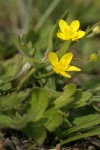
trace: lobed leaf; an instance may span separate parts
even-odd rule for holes
[[[37,144],[43,144],[44,141],[47,135],[46,133],[46,129],[45,128],[41,122],[42,122],[42,120],[34,123],[33,122],[28,124],[26,128],[24,130],[26,134],[30,137],[34,139]]]
[[[0,96],[0,111],[4,111],[14,109],[12,108],[17,108],[21,103],[23,100],[27,95],[28,94],[27,91],[25,92],[17,92],[19,93],[15,92],[14,92],[9,95],[4,95]]]
[[[30,97],[29,98],[30,107],[28,111],[30,114],[31,112],[33,116],[33,120],[35,121],[39,120],[42,116],[48,105],[49,104],[48,97],[46,90],[42,89],[40,89],[36,88],[38,89],[34,89]]]
[[[73,96],[76,91],[76,86],[73,84],[68,84],[68,85],[64,87],[64,91],[61,96],[57,98],[54,102],[55,107],[58,109],[68,105],[70,105],[70,103],[72,103],[74,99],[74,98],[70,96]]]
[[[58,110],[54,108],[51,108],[47,110],[44,114],[44,118],[48,119],[47,120],[47,121],[44,125],[49,131],[53,131],[62,124],[63,120],[63,117],[59,110]]]
[[[0,128],[9,128],[13,127],[13,122],[14,122],[12,118],[10,116],[4,115],[0,115]]]

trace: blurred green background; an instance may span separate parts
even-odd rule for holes
[[[37,41],[40,42],[40,47],[41,49],[46,47],[46,42],[44,39],[47,39],[51,26],[59,20],[66,10],[68,10],[68,14],[67,21],[71,21],[76,19],[80,20],[82,28],[83,29],[85,30],[88,26],[90,26],[94,24],[100,20],[100,0],[72,0],[21,0],[2,0],[4,1],[0,1],[0,59],[2,58],[9,57],[14,54],[17,50],[12,40],[12,36],[13,34],[22,36],[22,34],[27,33],[30,28],[32,28],[32,30],[40,30],[42,37],[43,35],[44,41]],[[99,46],[99,42],[100,36],[97,35],[94,39],[90,41],[90,40],[85,41],[85,44],[83,48],[85,54],[85,50],[88,51],[100,50]]]

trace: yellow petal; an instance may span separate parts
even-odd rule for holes
[[[63,40],[66,40],[66,36],[61,32],[58,32],[57,35],[57,37]]]
[[[60,74],[65,77],[70,78],[72,77],[67,73],[63,71],[61,71]]]
[[[59,61],[56,53],[52,52],[51,51],[48,55],[49,60],[52,65],[52,66],[56,66],[56,65],[58,62]]]
[[[66,29],[69,28],[68,24],[63,20],[60,20],[59,23],[60,30],[63,32],[65,31],[65,27]]]
[[[81,71],[81,69],[77,67],[73,66],[69,66],[66,70],[67,71]]]
[[[76,33],[78,33],[78,39],[83,37],[85,34],[85,32],[80,30]]]
[[[59,70],[55,67],[53,67],[54,73],[55,71],[58,75],[59,74]]]
[[[65,67],[67,64],[67,67],[70,63],[73,57],[73,54],[71,53],[67,53],[63,56],[62,57],[60,60],[61,63],[65,64]]]
[[[74,38],[72,38],[72,41],[77,41],[79,39],[78,36]]]
[[[77,31],[78,30],[80,26],[80,22],[77,20],[76,20],[72,22],[70,26],[74,31]]]

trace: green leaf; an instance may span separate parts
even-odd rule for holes
[[[89,126],[90,127],[90,126],[92,126],[97,124],[99,124],[97,123],[99,121],[100,122],[100,118],[99,117],[100,117],[100,115],[99,114],[90,114],[91,115],[81,116],[81,117],[76,117],[73,122],[75,125],[82,125],[85,124],[87,127],[89,127],[86,125],[86,123],[92,122],[92,124]],[[94,122],[93,120],[95,120]],[[99,120],[98,120],[99,119]],[[93,124],[94,123],[94,124]]]
[[[60,111],[54,108],[51,108],[47,110],[44,114],[44,118],[47,118],[47,122],[44,124],[46,128],[50,131],[53,131],[62,124],[63,120],[63,117]]]
[[[33,29],[30,29],[27,34],[26,37],[26,42],[27,42],[31,41],[33,45],[34,44],[37,42],[37,41],[39,37],[39,33],[34,31]]]
[[[13,119],[10,117],[6,115],[0,115],[0,128],[8,128],[13,127]]]
[[[64,107],[65,106],[66,106],[72,102],[73,102],[74,98],[70,96],[73,96],[76,91],[76,86],[73,84],[68,84],[68,85],[64,87],[64,91],[60,97],[56,99],[53,103],[57,109],[60,108]]]
[[[66,20],[68,16],[68,9],[66,9],[64,13],[61,18],[61,19]]]
[[[100,96],[92,96],[89,101],[89,105],[90,104],[94,102],[98,102],[99,104],[100,100]]]
[[[27,56],[28,54],[29,56],[29,53],[26,45],[22,44],[22,42],[20,38],[20,37],[16,38],[14,40],[17,47],[20,53]]]
[[[36,88],[38,89],[34,89],[32,93],[30,99],[29,97],[30,102],[28,103],[30,103],[30,107],[28,111],[29,112],[33,114],[33,120],[35,121],[39,120],[42,116],[47,107],[49,102],[48,101],[48,96],[46,90],[40,89]]]
[[[53,1],[52,1],[44,13],[39,20],[35,27],[35,29],[36,31],[40,29],[46,21],[47,19],[55,9],[60,2],[62,0],[55,0]]]
[[[71,128],[65,132],[64,131],[64,135],[68,135],[69,134],[77,131],[86,130],[96,125],[100,124],[100,115],[99,114],[95,114],[93,115],[89,115],[83,116],[76,118],[75,118],[73,122],[76,126]]]
[[[20,130],[18,129],[22,129],[25,128],[28,123],[33,121],[33,115],[29,113],[27,113],[22,116],[18,113],[16,113],[16,115],[14,117],[14,128]]]
[[[57,28],[57,27],[56,23],[55,26],[54,24],[50,31],[49,39],[48,43],[47,50],[48,53],[52,51],[53,51],[53,40],[54,34]]]
[[[74,84],[69,84],[64,87],[64,92],[63,93],[66,97],[70,97],[74,95],[76,91],[76,85]]]
[[[87,92],[80,92],[80,91],[75,95],[75,99],[73,104],[75,105],[73,107],[77,108],[82,107],[86,105],[88,100],[91,98],[92,94],[93,93]]]
[[[53,78],[48,78],[48,81],[46,85],[44,86],[46,87],[52,90],[52,91],[55,90],[56,90],[55,79]]]
[[[11,89],[11,87],[12,87],[10,82],[6,83],[4,85],[0,86],[0,90],[5,91]]]
[[[72,97],[69,98],[64,95],[62,95],[54,101],[55,108],[59,109],[63,107],[68,105],[73,102],[74,98]]]
[[[5,87],[9,85],[5,85],[10,83],[7,82],[12,82],[10,81],[14,80],[14,76],[12,75],[11,74],[11,70],[9,69],[9,72],[6,72],[1,78],[3,82],[2,81],[2,85],[1,89],[5,90],[7,88]],[[10,68],[10,67],[6,66],[9,68]]]
[[[37,144],[43,144],[43,143],[45,139],[47,134],[46,135],[46,130],[42,123],[42,121],[38,121],[40,122],[30,123],[26,126],[28,127],[24,129],[25,133],[30,137],[34,139]]]
[[[62,92],[57,92],[59,91],[53,90],[51,89],[46,87],[46,91],[47,91],[49,97],[52,98],[56,99],[57,98],[60,96],[61,96]]]
[[[91,131],[84,133],[81,134],[81,133],[78,135],[73,136],[67,139],[62,141],[60,144],[61,146],[72,141],[73,141],[84,138],[97,135],[100,134],[100,127],[96,127],[96,129],[92,129]]]
[[[97,104],[95,103],[93,104],[92,105],[95,110],[100,112],[100,107],[98,102]]]
[[[14,92],[9,95],[4,95],[0,96],[0,111],[2,111],[9,110],[13,108],[17,108],[21,103],[26,96],[27,94],[27,92],[20,92],[16,93],[18,92]]]
[[[61,58],[67,51],[71,43],[71,41],[65,41],[61,46],[58,52],[58,57]]]

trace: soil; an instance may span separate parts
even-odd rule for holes
[[[58,145],[54,146],[56,147],[48,146],[50,147],[44,146],[36,146],[33,140],[31,139],[27,139],[29,138],[25,136],[22,132],[16,131],[9,129],[5,130],[0,130],[0,150],[100,150],[100,137],[99,135],[92,137],[90,137],[76,141],[72,142],[67,144],[66,147],[61,147]]]

